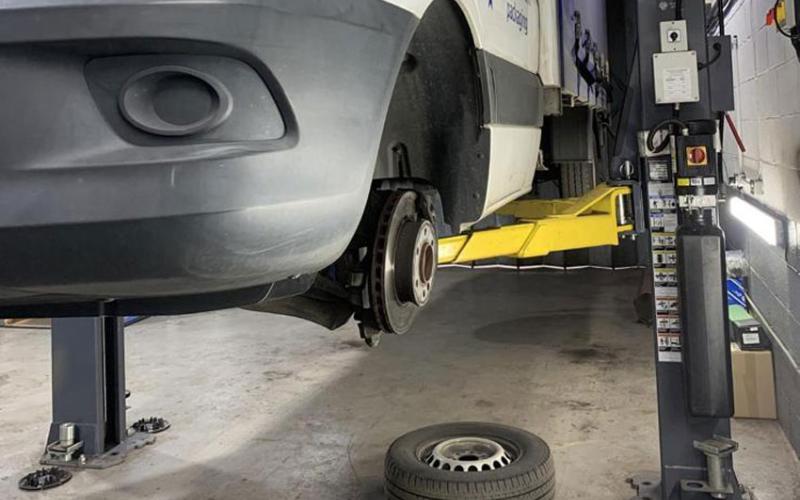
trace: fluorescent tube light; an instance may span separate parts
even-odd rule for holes
[[[778,242],[779,221],[759,208],[739,197],[734,197],[729,201],[730,209],[730,213],[770,245],[777,246]]]

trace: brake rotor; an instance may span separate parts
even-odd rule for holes
[[[417,314],[429,301],[436,271],[438,254],[436,233],[433,223],[420,209],[419,195],[412,191],[399,191],[391,194],[386,201],[379,220],[374,244],[370,279],[371,285],[370,301],[376,322],[380,329],[386,333],[403,334],[409,330]]]

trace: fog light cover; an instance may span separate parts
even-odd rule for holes
[[[188,136],[208,131],[222,124],[231,114],[233,107],[233,100],[229,91],[219,80],[212,76],[184,66],[160,66],[147,69],[133,75],[122,88],[119,98],[120,111],[128,122],[135,127],[149,134],[172,137]]]

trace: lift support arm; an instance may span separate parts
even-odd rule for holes
[[[627,222],[625,214],[625,199],[631,196],[631,188],[626,186],[610,186],[603,184],[580,198],[553,200],[525,200],[513,202],[502,209],[497,214],[516,217],[517,222],[510,225],[444,238],[439,241],[439,264],[465,263],[500,257],[524,259],[544,256],[555,252],[619,244],[619,234],[635,230],[633,225]]]

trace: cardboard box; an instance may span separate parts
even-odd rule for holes
[[[731,345],[734,394],[735,418],[772,419],[777,418],[773,361],[771,350],[749,351],[744,351],[735,343]]]

